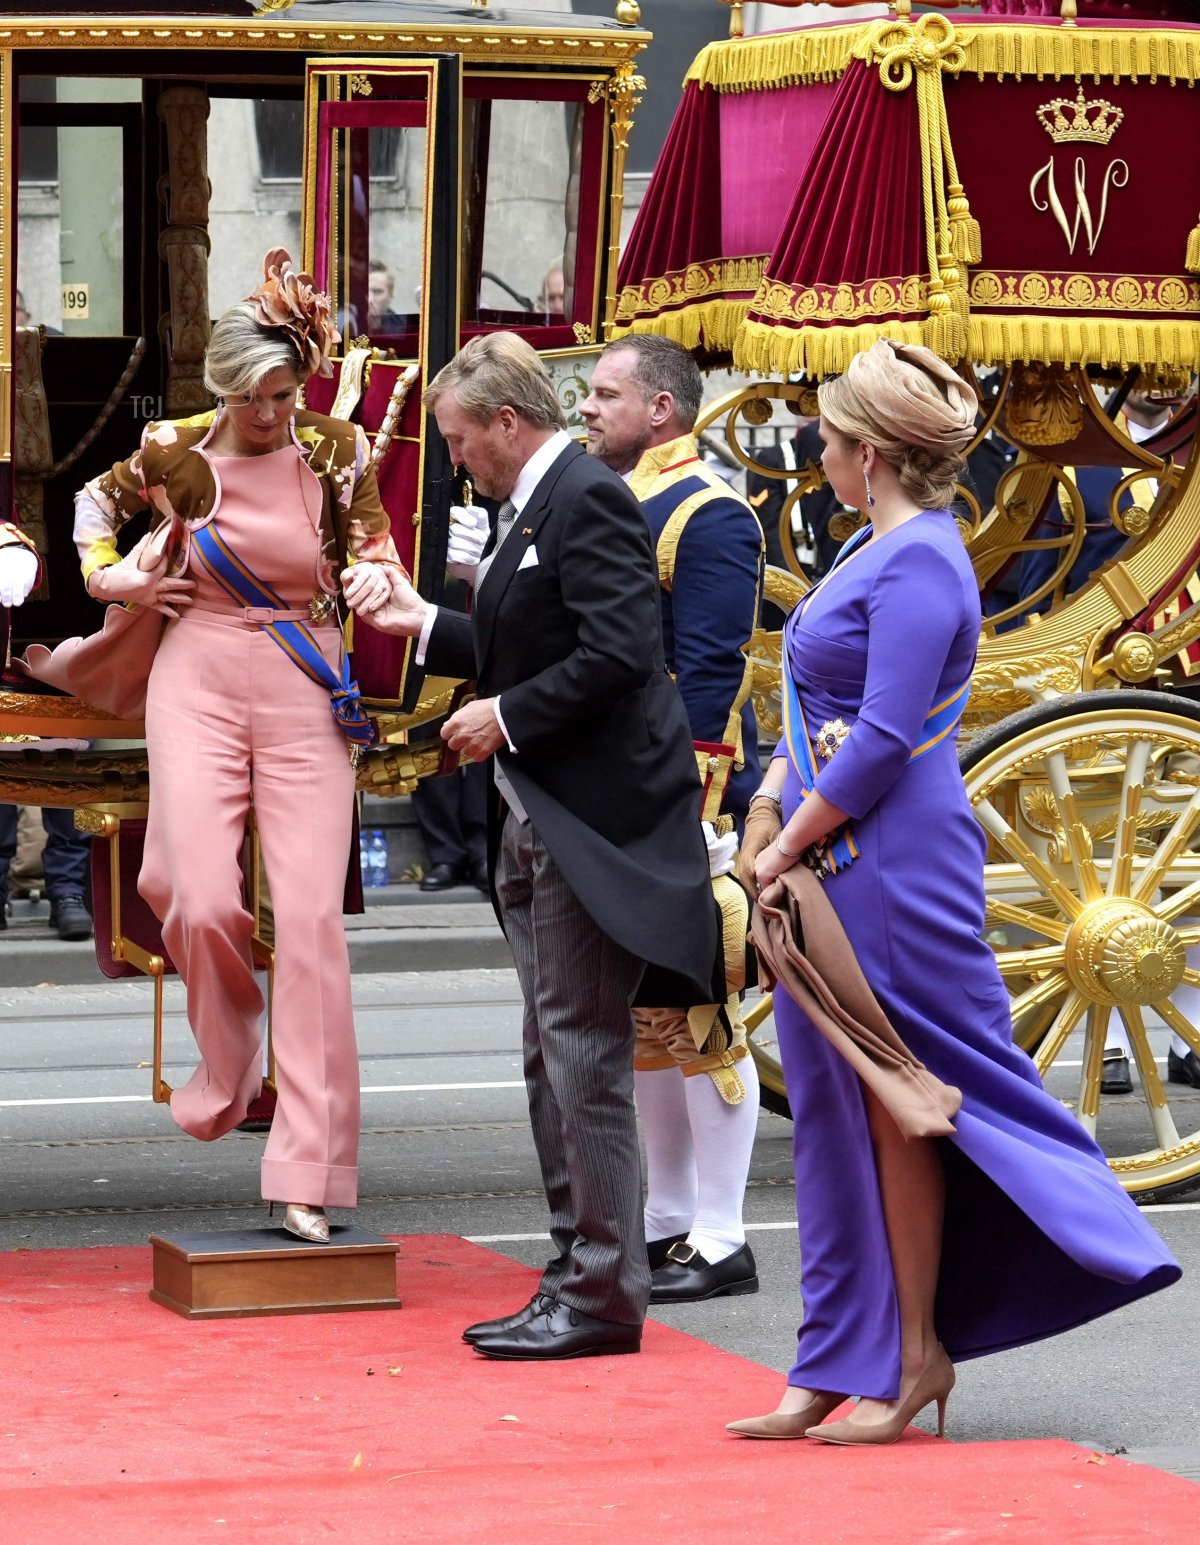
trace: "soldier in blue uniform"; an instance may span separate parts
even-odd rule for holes
[[[747,652],[758,612],[764,548],[762,531],[752,508],[702,463],[693,430],[703,394],[699,368],[686,349],[662,337],[633,335],[609,345],[596,364],[589,395],[580,410],[588,426],[590,452],[625,477],[644,508],[658,560],[666,657],[687,709],[701,771],[714,891],[724,919],[727,1001],[688,1009],[636,1009],[635,1090],[647,1148],[648,1176],[645,1222],[652,1277],[651,1302],[687,1301],[757,1291],[757,1273],[742,1222],[743,1197],[757,1122],[758,1082],[740,1013],[747,899],[730,874],[733,852],[750,797],[761,782]]]

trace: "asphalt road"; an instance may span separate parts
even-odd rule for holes
[[[5,1182],[0,1208],[0,1251],[144,1243],[149,1233],[246,1226],[266,1214],[256,1186],[263,1136],[236,1133],[211,1146],[187,1139],[149,1098],[150,988],[135,980],[93,986],[0,988],[0,1147]],[[546,1258],[545,1215],[527,1123],[519,1055],[519,1001],[513,972],[496,969],[355,976],[364,1093],[360,1224],[385,1233],[451,1233],[467,1236],[531,1265]],[[950,1409],[952,1437],[961,1441],[1060,1436],[1200,1479],[1200,1300],[1200,1201],[1152,1208],[1151,1217],[1186,1270],[1182,1284],[1067,1336],[965,1365]],[[791,1123],[763,1113],[745,1211],[762,1284],[759,1295],[661,1310],[667,1323],[782,1372],[791,1364],[798,1310],[794,1188],[790,1172]],[[167,1077],[182,1082],[192,1050],[178,982],[168,983]]]

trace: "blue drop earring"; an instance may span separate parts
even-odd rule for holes
[[[876,502],[872,492],[866,465],[864,463],[863,472],[863,476],[867,499],[867,504],[868,508],[873,509]]]

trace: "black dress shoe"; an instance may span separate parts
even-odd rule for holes
[[[603,1321],[562,1303],[557,1303],[551,1311],[531,1319],[513,1330],[473,1340],[471,1344],[475,1351],[491,1358],[513,1360],[556,1360],[589,1356],[604,1356],[639,1352],[643,1326]]]
[[[56,930],[60,939],[64,941],[77,941],[91,938],[93,934],[92,921],[80,895],[68,895],[52,899],[49,926]]]
[[[418,889],[423,892],[444,891],[455,887],[459,882],[458,872],[454,866],[447,863],[439,863],[431,866],[419,882]]]
[[[650,1303],[701,1301],[722,1296],[734,1296],[757,1293],[759,1285],[754,1258],[747,1243],[723,1260],[711,1265],[692,1245],[676,1244],[671,1247],[666,1264],[652,1272]]]
[[[472,1345],[478,1338],[505,1333],[531,1321],[537,1316],[546,1314],[553,1309],[555,1302],[554,1297],[538,1292],[523,1309],[507,1317],[476,1323],[466,1328],[462,1333],[462,1339]]]
[[[652,1273],[667,1263],[669,1250],[676,1244],[684,1244],[687,1237],[685,1233],[648,1241],[646,1247],[648,1263]]]
[[[1180,1056],[1174,1049],[1169,1048],[1167,1061],[1169,1082],[1189,1085],[1195,1088],[1200,1088],[1200,1060],[1195,1051],[1189,1050],[1184,1056]]]
[[[1103,1094],[1118,1094],[1133,1093],[1133,1084],[1129,1059],[1123,1054],[1113,1055],[1105,1054],[1103,1061],[1100,1085],[1100,1089]]]
[[[490,894],[490,887],[487,860],[483,859],[472,864],[470,874],[472,884],[482,893],[486,895]]]

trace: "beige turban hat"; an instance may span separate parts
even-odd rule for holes
[[[951,455],[960,453],[974,436],[978,402],[975,392],[937,354],[924,346],[899,344],[883,339],[853,357],[844,375],[818,388],[820,412],[838,431],[876,446],[890,461],[902,454],[905,447],[916,446],[936,454]]]

